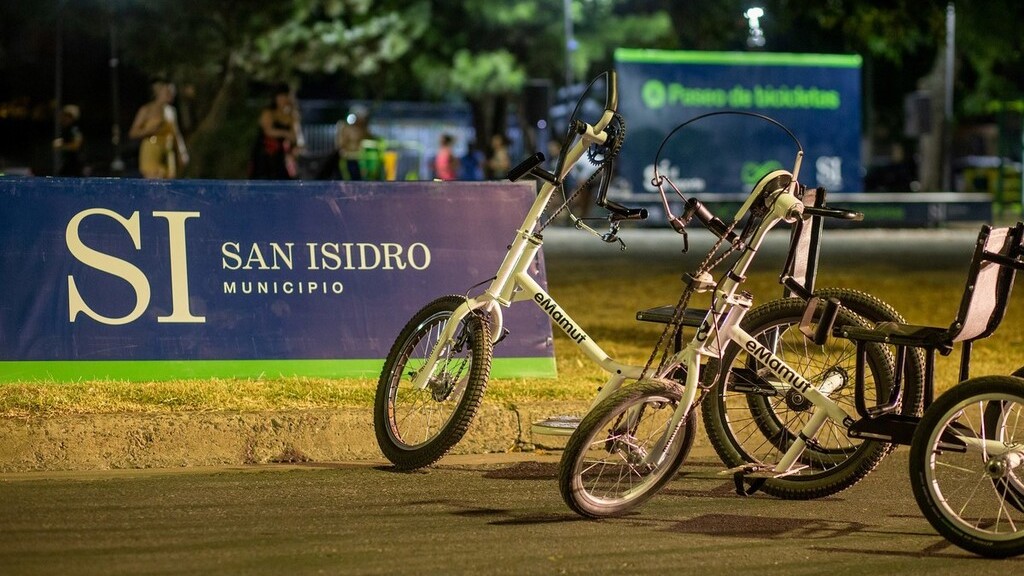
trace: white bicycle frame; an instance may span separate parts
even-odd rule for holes
[[[503,325],[502,307],[508,307],[513,302],[530,300],[540,307],[565,334],[593,361],[611,376],[594,401],[593,406],[620,387],[626,379],[639,379],[644,367],[626,365],[612,359],[528,272],[543,243],[543,237],[535,232],[546,207],[558,187],[555,183],[545,181],[491,283],[482,294],[469,298],[454,310],[427,359],[412,381],[414,388],[421,390],[426,388],[441,354],[452,341],[462,320],[469,314],[479,310],[486,315],[493,328],[491,334],[495,341],[501,336]],[[614,89],[610,101],[599,121],[594,125],[588,125],[565,154],[560,173],[555,176],[560,183],[590,146],[604,143],[607,136],[604,130],[612,121],[617,105]]]
[[[767,200],[772,212],[762,221],[737,261],[716,287],[714,303],[691,341],[666,362],[661,373],[655,375],[652,379],[671,386],[675,381],[669,377],[680,365],[686,368],[686,379],[681,399],[664,433],[644,460],[644,464],[654,464],[653,459],[661,460],[666,454],[664,448],[677,434],[685,417],[690,413],[697,396],[701,379],[702,360],[706,357],[721,358],[726,343],[734,343],[754,357],[778,379],[770,385],[780,394],[795,389],[815,407],[809,419],[769,474],[781,476],[794,472],[792,468],[807,447],[807,439],[814,438],[828,419],[840,423],[848,430],[855,422],[855,418],[827,396],[843,383],[839,373],[827,374],[819,384],[812,382],[782,360],[769,348],[756,340],[739,325],[752,305],[751,296],[737,291],[767,232],[782,220],[792,221],[804,208],[793,193],[798,185],[794,177],[789,187],[777,192]],[[1005,458],[1010,466],[1024,465],[1024,446],[1007,444],[998,440],[957,434],[965,450],[979,453],[986,459]],[[739,220],[759,193],[756,187],[734,220]],[[633,423],[640,415],[638,408],[627,417]],[[770,180],[775,174],[769,174],[762,181]],[[799,157],[794,175],[799,167]]]
[[[813,438],[828,419],[839,421],[847,428],[855,421],[846,411],[826,395],[841,382],[831,380],[842,376],[826,377],[824,381],[815,384],[788,365],[770,349],[758,342],[739,326],[752,304],[751,296],[737,291],[766,234],[780,221],[792,221],[800,216],[803,206],[794,193],[798,184],[794,176],[789,186],[773,193],[767,199],[770,210],[752,235],[743,252],[731,269],[716,286],[714,303],[692,340],[665,363],[664,371],[653,378],[667,384],[673,382],[668,376],[679,366],[686,367],[686,379],[681,400],[670,421],[663,436],[649,454],[664,456],[663,448],[675,435],[694,404],[699,388],[702,360],[707,357],[721,358],[725,344],[732,342],[753,355],[779,379],[773,384],[780,393],[794,387],[814,405],[815,409],[799,435],[771,472],[781,475],[788,473],[806,447],[805,438]],[[761,191],[756,187],[735,218],[740,220]],[[773,175],[769,175],[761,181],[770,181]],[[794,175],[799,168],[799,157]]]

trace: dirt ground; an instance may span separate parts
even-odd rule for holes
[[[137,468],[163,468],[273,463],[328,462],[381,459],[374,436],[371,410],[364,407],[349,408],[241,413],[233,412],[196,412],[97,414],[0,419],[0,473],[45,470],[95,470]],[[531,438],[528,423],[551,415],[579,413],[585,404],[545,402],[513,407],[486,402],[467,435],[452,451],[456,454],[491,453],[533,449],[535,439],[544,446],[549,440]]]

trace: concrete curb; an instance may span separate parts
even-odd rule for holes
[[[0,472],[158,468],[259,464],[277,462],[332,462],[382,459],[374,437],[371,407],[260,412],[191,412],[92,414],[0,419]],[[474,454],[529,451],[559,442],[557,438],[533,438],[529,423],[556,414],[580,414],[585,402],[539,402],[522,405],[505,405],[486,401],[467,434],[451,454]]]

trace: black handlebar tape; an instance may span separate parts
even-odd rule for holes
[[[648,216],[648,211],[644,208],[629,208],[621,205],[613,201],[605,201],[602,206],[612,214],[612,221],[631,220],[645,220]]]
[[[544,161],[545,157],[543,153],[537,152],[523,161],[508,172],[507,179],[514,182],[518,180],[530,172]]]
[[[690,198],[687,202],[693,214],[704,224],[707,229],[720,238],[724,237],[728,242],[734,242],[737,238],[736,234],[730,230],[727,235],[728,226],[711,212],[705,205],[695,198]]]
[[[865,218],[863,213],[841,209],[825,208],[808,206],[804,206],[803,213],[807,215],[818,216],[851,221],[861,221]]]

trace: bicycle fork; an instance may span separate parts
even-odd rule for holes
[[[695,404],[700,376],[699,356],[696,350],[691,347],[687,347],[678,354],[683,361],[683,365],[693,367],[686,372],[686,381],[681,399],[668,424],[663,435],[657,440],[651,450],[644,458],[642,464],[650,466],[657,466],[661,464],[666,454],[667,447],[671,445],[681,431],[686,418],[691,416],[692,409]],[[634,419],[639,420],[639,409],[634,409],[635,415],[631,415],[630,427],[635,425]]]
[[[484,308],[485,312],[493,304],[474,299],[469,299],[456,308],[438,335],[438,339],[427,358],[411,380],[414,390],[425,390],[429,384],[442,353],[450,348],[457,341],[458,333],[463,324],[463,320],[468,316],[475,313],[479,309]]]

